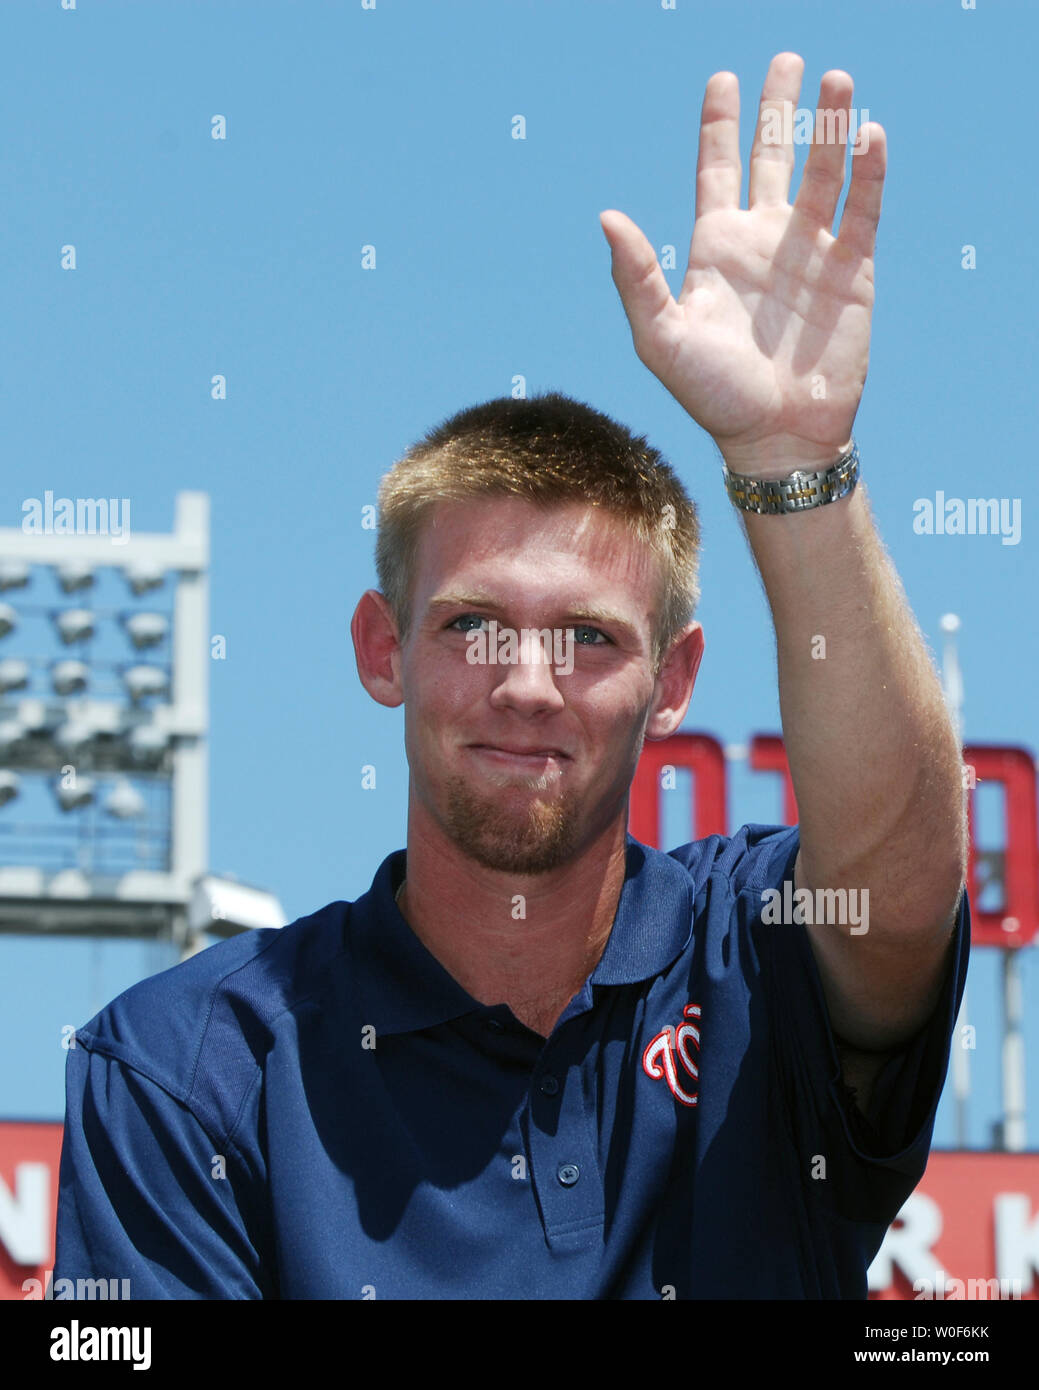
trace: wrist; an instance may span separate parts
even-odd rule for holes
[[[803,512],[847,497],[854,491],[859,475],[859,453],[853,439],[851,447],[836,458],[813,468],[801,468],[777,477],[759,474],[736,473],[725,464],[723,474],[726,491],[731,501],[740,511],[769,515]]]
[[[785,478],[795,472],[809,472],[825,469],[835,463],[852,448],[852,435],[839,444],[803,440],[789,435],[781,435],[747,443],[714,439],[727,469],[732,473],[764,479],[775,480]]]

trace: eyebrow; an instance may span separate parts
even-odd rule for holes
[[[488,609],[503,612],[502,605],[490,594],[474,591],[468,592],[438,594],[429,601],[427,610],[430,614],[457,607],[468,607]],[[571,609],[562,620],[566,623],[587,622],[620,629],[634,637],[638,634],[632,623],[619,613],[592,605],[583,605]]]

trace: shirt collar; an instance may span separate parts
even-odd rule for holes
[[[478,1002],[441,965],[410,928],[393,900],[406,872],[406,850],[396,850],[383,860],[368,892],[355,903],[351,914],[351,939],[366,1021],[380,1034],[405,1033],[431,1027],[486,1007]],[[634,984],[663,972],[676,958],[691,938],[694,895],[689,872],[669,855],[642,844],[627,835],[625,877],[613,925],[603,953],[588,982],[595,987]]]
[[[662,973],[686,947],[692,934],[694,895],[689,872],[670,855],[642,844],[629,834],[626,839],[626,874],[612,929],[602,956],[590,978],[591,985],[619,985],[634,984]]]

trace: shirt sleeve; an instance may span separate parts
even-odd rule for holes
[[[863,1113],[843,1081],[840,1057],[808,931],[804,924],[767,925],[758,918],[756,932],[768,995],[775,1073],[804,1173],[814,1192],[851,1220],[889,1222],[924,1174],[937,1111],[947,1072],[951,1045],[969,964],[970,909],[964,890],[948,947],[942,993],[929,1019],[901,1048],[891,1054],[877,1075],[867,1109]],[[760,902],[762,889],[792,881],[800,834],[794,826],[761,843],[761,856],[746,890]]]
[[[66,1297],[61,1280],[128,1279],[130,1299],[256,1299],[271,1296],[270,1275],[262,1270],[252,1233],[262,1214],[249,1211],[246,1195],[257,1189],[243,1159],[228,1142],[217,1144],[189,1108],[140,1071],[77,1038],[77,1047],[69,1049],[66,1065],[66,1115],[59,1176],[54,1297]]]

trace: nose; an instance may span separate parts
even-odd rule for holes
[[[547,652],[535,632],[523,631],[518,661],[498,666],[500,674],[489,699],[493,708],[510,708],[525,714],[557,711],[565,708],[565,702],[552,661],[553,653],[550,648]]]

